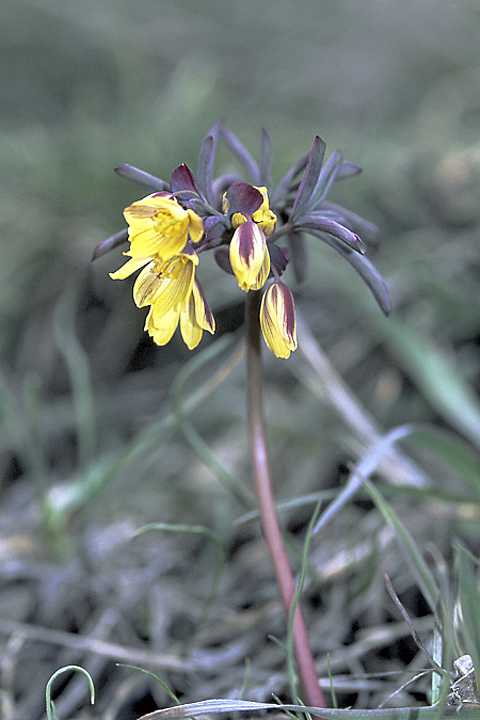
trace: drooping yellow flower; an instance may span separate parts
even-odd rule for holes
[[[270,257],[264,232],[258,225],[250,220],[239,225],[235,231],[229,246],[229,257],[231,266],[240,287],[245,291],[260,289],[264,284],[270,272]]]
[[[124,279],[144,265],[155,259],[168,260],[182,251],[189,238],[195,243],[203,236],[203,221],[193,210],[181,207],[175,198],[165,193],[154,193],[134,203],[123,212],[129,226],[128,231],[130,245],[129,250],[123,253],[131,258],[119,270],[109,275],[114,279]]]
[[[213,334],[215,330],[215,322],[198,281],[194,280],[188,301],[179,303],[169,309],[164,303],[157,299],[156,303],[152,305],[146,319],[145,328],[156,344],[163,346],[170,341],[179,323],[183,340],[190,350],[194,349],[199,343],[205,330]]]
[[[281,282],[276,282],[269,286],[263,296],[260,311],[260,320],[262,332],[267,345],[278,358],[288,358],[291,352],[297,348],[297,338],[295,310],[293,296],[288,286]]]

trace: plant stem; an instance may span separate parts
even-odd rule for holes
[[[251,291],[247,293],[246,312],[247,376],[247,397],[250,443],[255,485],[263,532],[267,543],[286,616],[288,621],[296,589],[288,556],[284,545],[273,495],[267,448],[263,406],[263,390],[261,356],[261,346],[259,314],[261,291]],[[318,680],[301,609],[298,604],[295,613],[293,628],[293,647],[307,705],[325,708],[325,702]]]

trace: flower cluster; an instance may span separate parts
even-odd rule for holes
[[[215,322],[196,274],[201,254],[212,249],[219,267],[234,276],[243,292],[261,291],[268,282],[260,307],[260,323],[266,344],[278,357],[287,358],[297,346],[295,310],[292,292],[281,278],[290,261],[297,281],[304,279],[307,267],[306,234],[321,239],[340,253],[364,279],[384,312],[388,315],[390,304],[385,282],[364,255],[365,243],[376,238],[376,228],[353,213],[327,200],[327,194],[334,182],[357,174],[361,168],[344,160],[340,151],[336,150],[324,164],[325,143],[317,136],[309,153],[299,159],[274,189],[271,182],[272,142],[266,130],[262,132],[260,160],[258,164],[235,136],[218,122],[212,128],[201,149],[196,177],[185,163],[175,168],[168,183],[128,165],[115,168],[118,174],[148,189],[152,193],[134,203],[123,212],[129,227],[98,246],[95,258],[128,239],[127,262],[110,276],[114,279],[124,279],[140,269],[133,288],[133,298],[138,307],[149,306],[145,329],[158,345],[169,343],[178,325],[187,347],[192,350],[199,344],[204,331],[215,333]],[[213,176],[215,149],[221,138],[244,167],[250,182],[231,175]],[[278,243],[282,238],[286,241],[285,247]]]

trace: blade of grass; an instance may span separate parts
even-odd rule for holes
[[[472,560],[464,547],[456,546],[455,563],[456,579],[458,587],[458,600],[461,610],[459,614],[459,621],[462,631],[463,638],[467,651],[471,655],[475,671],[477,686],[480,687],[480,600],[477,579],[474,572]]]
[[[204,604],[199,623],[203,622],[214,599],[217,591],[222,572],[225,566],[227,559],[227,551],[220,537],[209,528],[204,526],[164,523],[151,523],[139,529],[133,536],[135,538],[147,532],[155,530],[171,532],[180,532],[201,535],[213,542],[217,548],[219,554],[219,558],[213,582]]]
[[[67,364],[72,390],[77,426],[78,462],[81,471],[85,472],[90,465],[96,452],[96,439],[97,435],[94,399],[88,357],[77,337],[75,331],[75,317],[77,302],[77,289],[66,291],[56,304],[54,316],[54,334],[57,346]]]
[[[399,543],[405,558],[418,583],[421,591],[434,613],[439,593],[435,580],[433,576],[419,552],[411,536],[392,509],[372,483],[365,478],[363,482],[376,506],[381,512],[386,520],[394,530]]]
[[[195,702],[176,707],[158,710],[143,716],[138,720],[182,720],[188,717],[228,712],[260,712],[265,710],[284,711],[290,711],[320,715],[333,720],[438,720],[444,716],[442,708],[437,706],[396,708],[367,710],[361,709],[334,709],[309,706],[254,702],[242,700],[220,699],[211,699],[211,700]],[[480,708],[469,708],[461,711],[461,717],[467,720],[480,720]]]
[[[61,668],[52,675],[46,685],[46,706],[47,720],[52,720],[52,711],[56,720],[58,719],[54,703],[51,699],[51,692],[52,684],[57,677],[61,674],[72,671],[77,671],[85,675],[89,683],[90,697],[90,702],[93,706],[95,699],[95,690],[93,680],[87,670],[79,666],[74,665],[70,665]]]
[[[417,424],[414,428],[414,432],[409,440],[416,445],[426,449],[437,457],[443,465],[447,465],[469,485],[478,497],[480,496],[480,459],[478,451],[457,434],[438,426]]]
[[[318,503],[313,513],[308,526],[304,543],[300,573],[292,603],[289,616],[287,636],[287,665],[292,697],[294,699],[298,701],[296,686],[295,671],[294,636],[294,629],[295,613],[302,594],[306,576],[308,564],[308,558],[311,538],[313,533],[313,529],[317,520],[321,505],[322,504]]]
[[[347,483],[334,501],[330,504],[317,523],[313,531],[314,534],[324,527],[341,509],[362,485],[363,479],[367,478],[376,471],[384,455],[389,452],[397,441],[412,432],[410,426],[402,426],[392,430],[382,437],[369,448],[364,454],[353,470]]]
[[[150,677],[160,684],[172,701],[177,705],[181,705],[181,702],[175,694],[166,683],[161,680],[158,676],[142,667],[124,663],[116,663],[116,666],[120,667],[124,667],[130,669],[139,671],[146,675]]]

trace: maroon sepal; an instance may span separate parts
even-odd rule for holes
[[[259,209],[263,201],[263,196],[258,190],[248,183],[238,182],[234,182],[228,189],[225,196],[229,203],[229,207],[228,211],[229,217],[238,212],[247,216],[251,216],[255,211]]]
[[[184,163],[175,168],[171,174],[170,183],[172,192],[189,191],[199,196],[203,196],[193,174],[189,167]]]
[[[271,242],[268,246],[270,257],[271,264],[274,268],[278,276],[281,276],[284,272],[291,258],[291,253],[289,248],[287,247],[278,246]]]
[[[232,275],[234,274],[231,265],[229,257],[229,248],[224,246],[217,248],[214,252],[214,256],[217,263],[221,269],[227,273]]]

